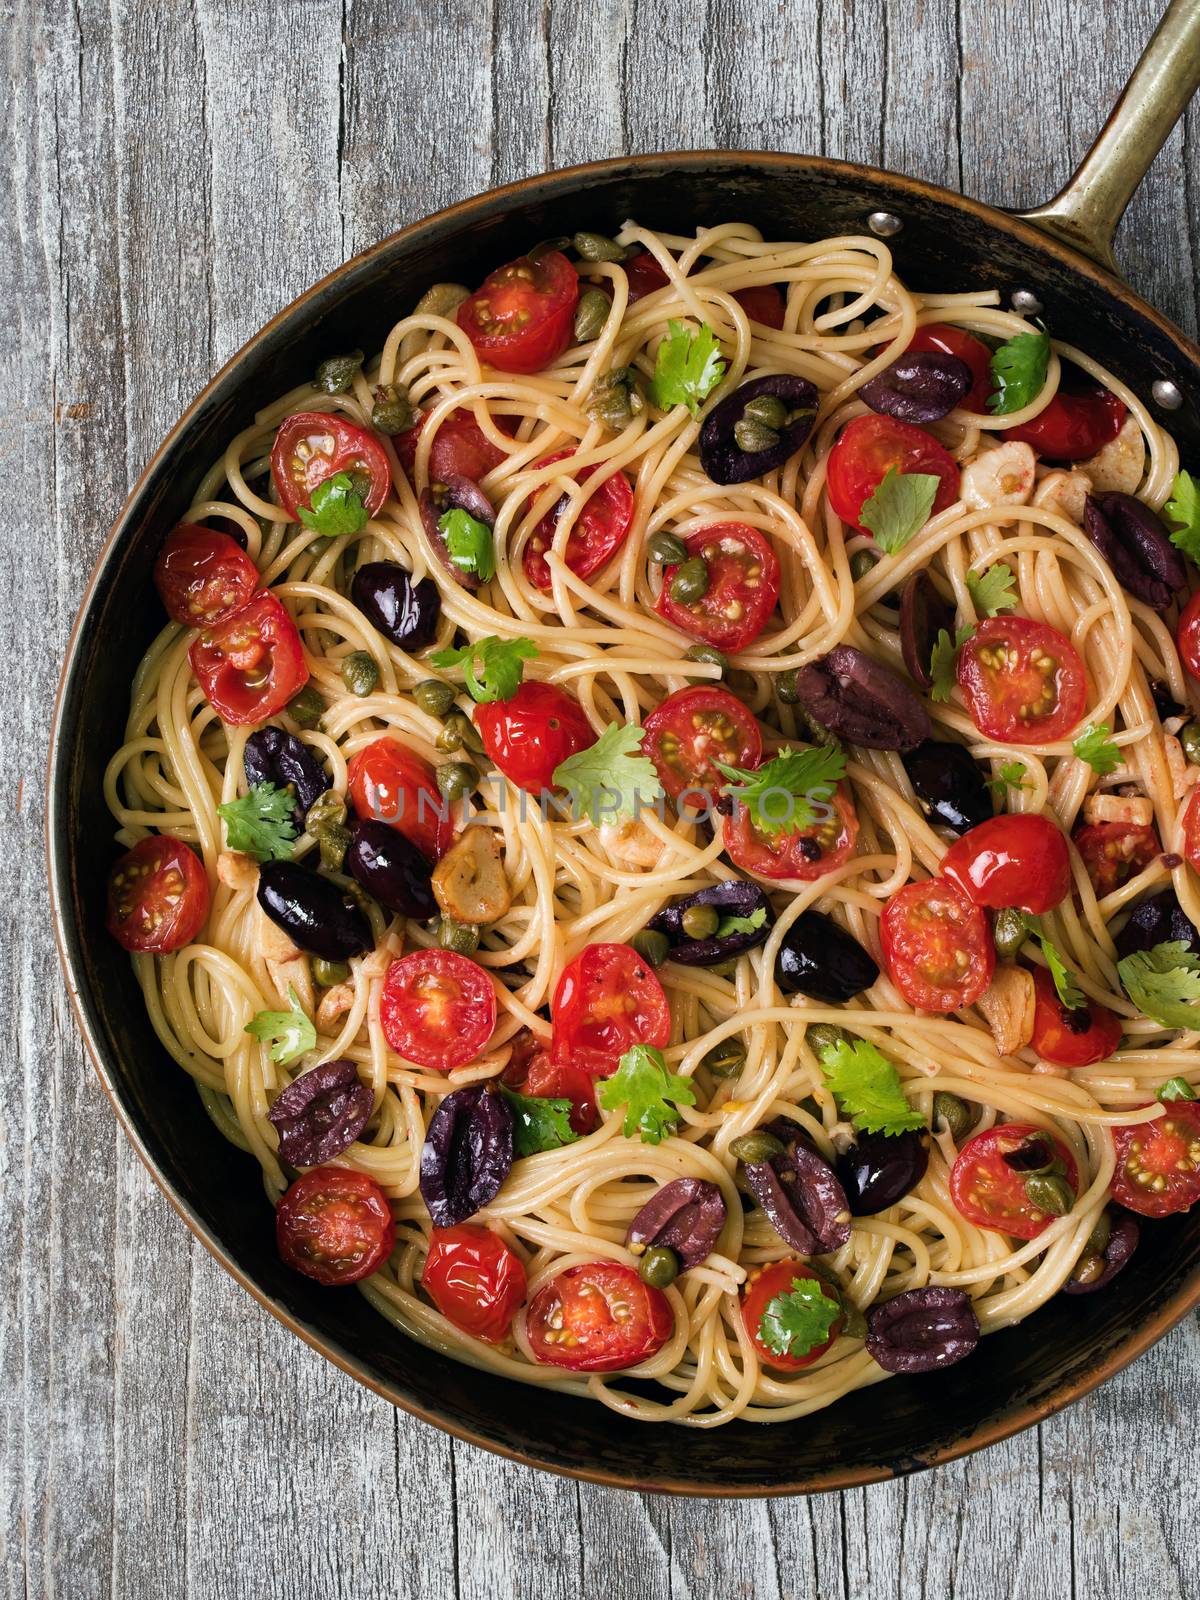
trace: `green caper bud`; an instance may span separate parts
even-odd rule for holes
[[[479,774],[474,765],[468,762],[451,762],[438,765],[435,771],[435,780],[440,794],[449,801],[454,802],[474,792],[478,784]]]
[[[438,933],[439,946],[463,955],[471,955],[477,950],[479,942],[479,927],[473,924],[460,922],[447,916],[442,916],[439,922]]]
[[[347,475],[349,477],[351,490],[365,506],[370,497],[372,486],[370,475],[364,471],[352,468]]]
[[[623,260],[626,255],[626,250],[609,237],[594,232],[576,232],[571,242],[576,252],[585,262],[615,262]]]
[[[733,1140],[729,1148],[731,1153],[737,1160],[747,1164],[761,1163],[783,1153],[784,1147],[781,1140],[762,1129]]]
[[[420,709],[428,715],[439,719],[446,716],[454,706],[457,694],[454,686],[439,679],[429,679],[418,683],[412,691],[413,698]]]
[[[994,942],[998,953],[1005,956],[1015,955],[1023,945],[1029,934],[1030,929],[1027,914],[1016,908],[1003,908],[996,913],[993,925]]]
[[[675,535],[664,530],[660,530],[651,536],[647,542],[646,548],[649,559],[661,565],[677,565],[687,560],[687,548],[683,541]]]
[[[482,751],[483,747],[482,741],[473,723],[465,713],[455,710],[446,716],[442,729],[434,742],[438,749],[449,752],[464,748]]]
[[[959,1097],[947,1092],[939,1091],[934,1094],[932,1109],[933,1122],[935,1129],[940,1121],[944,1121],[955,1143],[961,1143],[977,1120],[976,1115],[968,1103]]]
[[[345,354],[324,359],[317,367],[314,381],[316,386],[326,393],[333,395],[344,393],[352,387],[356,373],[362,365],[363,353],[360,349]]]
[[[551,236],[535,243],[526,253],[526,258],[531,261],[535,261],[542,256],[552,252],[564,252],[571,247],[571,239],[566,236]]]
[[[706,940],[714,936],[720,921],[719,913],[712,905],[698,904],[689,907],[683,911],[681,919],[682,930],[689,939]]]
[[[574,335],[577,342],[582,343],[595,339],[604,327],[611,309],[611,300],[602,290],[594,287],[585,290],[580,297],[576,309],[574,323]]]
[[[1200,766],[1200,721],[1193,720],[1187,723],[1180,729],[1179,737],[1186,760],[1190,764]]]
[[[346,962],[329,960],[319,957],[313,957],[311,967],[313,978],[316,984],[324,989],[348,981],[350,969]]]
[[[414,309],[414,315],[427,315],[449,318],[459,305],[469,297],[470,292],[464,285],[448,282],[443,282],[431,286],[419,299]]]
[[[877,564],[879,558],[874,551],[864,548],[855,552],[850,561],[850,571],[852,579],[856,583],[867,577]]]
[[[768,429],[777,431],[783,428],[788,419],[788,410],[783,401],[776,396],[765,394],[757,397],[746,404],[742,414],[744,420],[755,422]]]
[[[684,653],[683,659],[695,662],[699,662],[716,666],[723,672],[728,669],[728,659],[718,648],[707,645],[695,645],[688,648]]]
[[[691,557],[681,563],[670,582],[670,596],[677,604],[688,605],[700,600],[708,591],[709,576],[707,564],[702,557]]]
[[[734,426],[733,433],[735,442],[740,450],[748,454],[754,454],[774,448],[780,441],[780,435],[776,430],[751,419],[743,417]]]
[[[345,855],[351,842],[351,834],[348,828],[334,822],[320,824],[314,831],[318,844],[322,869],[329,871],[342,871]]]
[[[672,1284],[679,1274],[680,1262],[674,1250],[666,1247],[652,1246],[645,1251],[638,1262],[638,1274],[645,1283],[657,1289],[664,1289]]]
[[[1085,1250],[1079,1258],[1071,1275],[1070,1281],[1082,1285],[1087,1285],[1096,1282],[1102,1275],[1107,1265],[1104,1255],[1090,1250]]]
[[[343,825],[347,816],[346,798],[331,787],[318,797],[309,808],[305,817],[305,829],[315,836],[317,829],[328,824]]]
[[[847,1040],[847,1035],[843,1029],[838,1026],[830,1024],[810,1024],[806,1030],[806,1042],[810,1050],[819,1058],[828,1050]]]
[[[642,928],[632,935],[628,943],[651,967],[658,968],[666,958],[670,947],[670,942],[666,935],[657,930],[646,928]]]
[[[741,1038],[735,1035],[722,1041],[710,1049],[702,1058],[700,1063],[714,1078],[723,1079],[737,1075],[743,1067],[746,1057],[746,1048]]]
[[[1024,1178],[1024,1186],[1027,1197],[1034,1206],[1052,1216],[1062,1216],[1068,1214],[1074,1205],[1075,1195],[1073,1188],[1065,1178],[1049,1173],[1032,1173]]]
[[[849,1298],[842,1298],[842,1325],[841,1332],[843,1336],[856,1339],[866,1339],[868,1328],[866,1319],[861,1310]]]
[[[587,416],[614,431],[619,431],[627,427],[645,408],[645,401],[640,389],[638,373],[630,367],[619,367],[602,376],[597,382],[585,405]]]
[[[376,431],[390,435],[398,434],[413,426],[414,412],[408,395],[401,387],[395,384],[376,386],[375,403],[371,415],[371,425]]]
[[[1099,1214],[1095,1224],[1086,1242],[1086,1249],[1102,1256],[1107,1248],[1111,1238],[1112,1227],[1110,1215],[1107,1210],[1102,1210]]]
[[[363,697],[370,695],[377,687],[380,675],[378,664],[370,653],[363,651],[354,651],[343,658],[340,669],[343,682],[348,690],[356,696]]]
[[[774,681],[775,692],[779,700],[784,704],[792,705],[797,704],[799,699],[796,687],[796,669],[788,669],[777,675]]]
[[[300,727],[311,730],[317,728],[327,707],[326,701],[310,682],[284,707],[286,711]]]

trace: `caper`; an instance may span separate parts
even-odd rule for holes
[[[753,399],[745,405],[742,415],[744,420],[755,422],[768,429],[777,431],[783,428],[788,419],[788,410],[783,401],[776,396],[765,394]]]
[[[761,1163],[783,1153],[784,1147],[779,1139],[765,1130],[758,1130],[733,1140],[729,1148],[732,1155],[738,1160],[747,1164]]]
[[[407,393],[397,384],[376,386],[375,403],[371,415],[371,426],[378,431],[390,435],[398,434],[413,426],[414,412]]]
[[[1027,914],[1016,908],[1003,908],[996,913],[993,925],[993,934],[995,946],[999,954],[1007,956],[1015,955],[1025,942],[1030,932],[1030,926]]]
[[[637,372],[629,366],[612,369],[598,379],[585,405],[586,414],[594,421],[601,423],[613,431],[619,431],[627,427],[645,408],[645,401],[640,389]]]
[[[469,295],[470,291],[463,285],[450,282],[443,282],[431,286],[419,299],[414,309],[413,315],[428,315],[448,318]]]
[[[740,1037],[734,1035],[713,1046],[702,1058],[700,1064],[715,1078],[722,1079],[734,1076],[740,1072],[746,1059],[746,1048]]]
[[[336,790],[331,788],[318,797],[308,809],[305,818],[305,826],[307,831],[315,836],[317,828],[330,823],[340,825],[345,823],[347,815],[347,806],[345,797]]]
[[[1190,764],[1200,766],[1200,721],[1193,720],[1187,723],[1180,729],[1179,737],[1186,760]]]
[[[723,672],[728,669],[728,659],[718,648],[708,645],[698,644],[690,647],[685,651],[683,659],[717,666]]]
[[[739,449],[748,454],[753,454],[771,449],[779,444],[780,436],[776,430],[750,419],[744,418],[735,423],[733,433],[735,442]]]
[[[334,822],[327,822],[320,825],[313,831],[318,843],[321,865],[326,871],[337,872],[342,871],[345,855],[351,842],[351,834],[349,829],[342,825]]]
[[[341,677],[347,689],[356,696],[363,697],[370,695],[377,687],[380,674],[377,662],[370,653],[363,651],[356,651],[346,655],[341,664]]]
[[[1094,1283],[1102,1276],[1107,1264],[1103,1254],[1086,1250],[1080,1256],[1072,1273],[1070,1281],[1083,1285]]]
[[[776,676],[774,683],[776,695],[782,703],[790,705],[798,704],[798,696],[796,688],[796,669],[788,669]]]
[[[702,557],[690,557],[679,566],[670,583],[670,596],[677,604],[688,605],[700,600],[707,592],[709,580],[708,565]]]
[[[856,583],[867,577],[877,564],[879,558],[874,551],[864,548],[855,552],[850,561],[850,571],[852,579]]]
[[[311,730],[317,728],[327,707],[326,701],[310,682],[284,707],[286,711],[300,727]]]
[[[977,1119],[975,1113],[967,1102],[952,1093],[937,1091],[933,1097],[932,1114],[935,1129],[940,1121],[944,1121],[955,1143],[960,1143],[974,1125]]]
[[[447,715],[454,706],[457,695],[454,686],[439,679],[429,679],[418,683],[412,691],[413,698],[420,709],[428,715],[439,719]]]
[[[643,1253],[638,1264],[638,1274],[645,1283],[657,1289],[664,1289],[672,1284],[678,1276],[680,1265],[679,1259],[674,1250],[666,1247],[652,1246]]]
[[[689,939],[704,940],[712,938],[715,934],[720,921],[719,912],[710,904],[697,904],[688,907],[683,911],[681,919],[682,930]]]
[[[1044,1212],[1054,1216],[1066,1215],[1071,1211],[1075,1200],[1074,1190],[1065,1178],[1049,1173],[1032,1173],[1025,1177],[1024,1186],[1026,1194],[1031,1203]]]
[[[563,252],[571,247],[571,239],[566,236],[551,236],[535,243],[526,253],[527,260],[535,261],[543,255],[553,252]]]
[[[1110,1215],[1106,1209],[1099,1213],[1095,1224],[1086,1242],[1086,1249],[1101,1255],[1106,1251],[1111,1237],[1112,1227]]]
[[[473,723],[465,713],[456,710],[451,712],[445,719],[442,729],[434,742],[438,749],[448,752],[464,748],[482,751],[483,747],[482,741]]]
[[[474,924],[459,922],[449,916],[442,916],[439,922],[438,931],[439,944],[442,948],[466,955],[471,955],[478,949],[480,929]]]
[[[820,1058],[825,1051],[847,1040],[847,1035],[843,1029],[835,1024],[809,1024],[806,1030],[806,1042],[811,1051]]]
[[[351,469],[347,475],[349,477],[351,490],[365,506],[370,497],[372,486],[370,475],[364,471],[357,469]]]
[[[651,536],[647,542],[646,548],[649,559],[661,565],[677,565],[687,560],[687,548],[683,541],[675,535],[664,530],[660,530]]]
[[[842,1298],[842,1321],[841,1332],[843,1336],[858,1339],[866,1339],[868,1328],[865,1316],[854,1302],[846,1298]]]
[[[449,801],[454,802],[474,792],[478,785],[479,775],[474,765],[468,762],[451,762],[438,765],[435,771],[435,780],[440,794]]]
[[[580,297],[576,309],[574,323],[574,336],[577,342],[582,343],[596,338],[604,327],[611,309],[611,300],[602,290],[594,287],[585,290]]]
[[[615,262],[623,260],[626,254],[625,249],[609,237],[594,232],[576,232],[571,242],[576,252],[585,262]]]
[[[313,979],[318,986],[327,988],[348,981],[350,969],[346,962],[329,960],[319,957],[313,957],[311,965]]]
[[[344,393],[352,387],[355,375],[363,362],[363,351],[355,350],[346,354],[327,358],[318,365],[314,380],[316,387],[331,395]]]
[[[666,935],[657,930],[643,927],[631,936],[629,943],[638,954],[655,969],[665,960],[670,948],[670,943]]]

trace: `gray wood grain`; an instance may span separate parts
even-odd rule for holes
[[[7,7],[2,229],[0,455],[10,485],[9,569],[1,603],[12,662],[0,701],[7,848],[3,854],[3,1070],[0,1090],[0,1538],[7,1595],[207,1600],[401,1594],[440,1600],[505,1597],[818,1597],[1183,1596],[1200,1591],[1200,1557],[1187,1511],[1200,1470],[1194,1425],[1200,1336],[1193,1320],[1096,1395],[1017,1440],[919,1479],[801,1502],[675,1502],[555,1480],[458,1444],[393,1411],[288,1336],[195,1246],[123,1142],[84,1058],[59,980],[44,908],[41,780],[56,667],[92,560],[129,484],[182,407],[245,338],[322,273],[403,223],[497,181],[627,150],[715,145],[815,151],[894,166],[1010,206],[1045,199],[1084,149],[1155,21],[1156,0],[666,0],[423,0],[411,7],[360,0],[13,0]],[[1132,281],[1191,332],[1197,320],[1200,117],[1174,135],[1131,208],[1117,247]]]

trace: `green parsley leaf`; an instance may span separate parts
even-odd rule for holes
[[[1157,1100],[1166,1103],[1177,1100],[1197,1100],[1197,1094],[1188,1081],[1181,1077],[1173,1077],[1160,1086],[1156,1095]]]
[[[299,507],[297,514],[303,524],[323,537],[331,538],[360,531],[368,522],[368,514],[362,499],[354,490],[349,474],[343,471],[334,473],[319,484],[311,496],[311,508]]]
[[[988,617],[1014,609],[1018,604],[1013,571],[1007,564],[1000,562],[981,573],[969,571],[966,580],[968,589],[977,612]]]
[[[1171,542],[1196,563],[1200,565],[1200,486],[1187,471],[1181,470],[1175,477],[1172,487],[1172,497],[1166,501],[1163,511],[1176,526],[1170,533]]]
[[[800,1357],[827,1341],[842,1311],[840,1302],[828,1295],[819,1279],[796,1276],[789,1292],[772,1298],[760,1318],[759,1339],[773,1353],[780,1356]]]
[[[615,723],[609,725],[593,745],[566,758],[553,772],[553,783],[567,791],[573,816],[589,816],[596,827],[620,817],[635,817],[642,806],[656,801],[664,792],[652,759],[640,753],[645,730],[636,726]]]
[[[1009,789],[1021,790],[1029,786],[1023,781],[1027,769],[1026,764],[1017,760],[1002,763],[997,777],[985,780],[988,786],[1001,801]]]
[[[571,1129],[569,1119],[573,1103],[567,1098],[549,1098],[524,1095],[501,1084],[501,1092],[511,1105],[514,1115],[514,1151],[518,1158],[544,1151],[564,1147],[580,1137]]]
[[[692,416],[696,415],[700,405],[719,383],[726,372],[726,364],[720,357],[719,347],[713,329],[705,322],[693,334],[685,323],[672,320],[669,324],[669,336],[660,342],[656,354],[655,371],[651,386],[651,399],[661,410],[668,411],[678,404],[685,404]]]
[[[1118,961],[1117,970],[1126,993],[1146,1016],[1167,1028],[1200,1029],[1200,959],[1183,940],[1156,944],[1151,949],[1132,953]]]
[[[315,1026],[302,1009],[294,988],[289,984],[288,994],[291,1009],[286,1012],[263,1011],[256,1014],[243,1030],[265,1043],[271,1042],[270,1056],[273,1061],[282,1065],[289,1064],[316,1046],[317,1036]]]
[[[888,554],[895,554],[915,536],[929,519],[940,481],[937,475],[917,473],[898,473],[894,466],[889,466],[882,480],[861,508],[859,522],[872,532],[878,545]]]
[[[456,508],[445,513],[439,518],[437,526],[444,538],[448,554],[454,565],[486,582],[494,576],[495,568],[492,530],[484,523],[470,516],[464,509]]]
[[[926,1127],[925,1119],[906,1099],[898,1070],[871,1042],[860,1040],[839,1040],[821,1051],[822,1070],[827,1084],[836,1097],[844,1113],[849,1115],[855,1127],[867,1132],[897,1135],[907,1130]]]
[[[737,934],[745,934],[755,932],[764,925],[766,918],[766,909],[760,906],[748,917],[737,915],[730,915],[720,918],[713,938],[722,939]]]
[[[228,849],[249,854],[259,861],[291,859],[297,833],[294,825],[295,797],[290,788],[281,788],[269,782],[252,785],[246,795],[218,806],[218,813],[225,823]]]
[[[987,403],[992,414],[1003,415],[1023,409],[1037,397],[1045,383],[1051,351],[1050,337],[1043,331],[1035,333],[1022,333],[1000,346],[991,357],[991,370],[997,387]]]
[[[1048,937],[1037,928],[1032,930],[1039,939],[1059,1000],[1064,1007],[1070,1010],[1084,1009],[1087,1004],[1086,997],[1079,987],[1074,974],[1066,965],[1061,955]]]
[[[959,626],[952,640],[946,628],[940,629],[931,653],[930,671],[932,680],[931,697],[935,702],[947,702],[957,681],[956,674],[958,657],[962,646],[975,630],[969,626]]]
[[[465,686],[475,702],[484,703],[511,699],[522,682],[524,661],[539,656],[538,646],[525,637],[508,640],[489,635],[474,643],[455,648],[449,647],[433,653],[429,659],[434,666],[441,668],[463,665]],[[481,664],[478,673],[474,669],[477,661]]]
[[[607,1111],[626,1106],[622,1132],[627,1138],[640,1134],[642,1142],[656,1145],[675,1130],[679,1122],[678,1105],[695,1105],[695,1093],[690,1079],[667,1071],[662,1051],[652,1046],[637,1044],[622,1055],[616,1072],[597,1086],[597,1100]]]
[[[802,750],[783,748],[776,757],[755,769],[745,769],[714,762],[720,771],[733,781],[723,786],[724,793],[748,809],[752,827],[766,835],[804,828],[824,820],[837,783],[845,776],[845,755],[839,745],[821,745]]]
[[[1089,724],[1072,745],[1076,756],[1090,765],[1098,775],[1105,776],[1122,764],[1123,758],[1117,745],[1109,740],[1110,728],[1106,722],[1098,725]]]

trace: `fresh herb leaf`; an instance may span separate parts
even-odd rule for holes
[[[495,568],[492,531],[486,524],[472,517],[464,509],[456,508],[445,513],[439,518],[437,526],[444,538],[448,554],[455,566],[486,583],[494,576]]]
[[[553,772],[553,783],[567,791],[573,815],[577,817],[588,816],[596,826],[619,817],[635,817],[643,805],[650,804],[662,796],[664,792],[653,762],[640,752],[645,730],[640,727],[615,723],[609,725],[593,745],[566,758]]]
[[[775,1297],[769,1302],[760,1319],[759,1340],[773,1353],[780,1356],[801,1357],[827,1341],[842,1311],[840,1302],[828,1295],[819,1279],[796,1276],[789,1292]]]
[[[651,1046],[636,1044],[622,1055],[616,1072],[597,1086],[597,1100],[604,1109],[613,1110],[625,1105],[623,1132],[626,1137],[640,1136],[642,1142],[657,1145],[674,1131],[679,1122],[678,1105],[695,1105],[695,1091],[689,1078],[668,1072],[661,1050]]]
[[[1086,1008],[1087,1004],[1086,996],[1079,987],[1074,974],[1066,965],[1061,955],[1048,937],[1037,928],[1031,929],[1039,939],[1060,1002],[1066,1009],[1074,1011]]]
[[[898,473],[894,466],[889,466],[882,480],[862,507],[859,518],[860,524],[872,532],[878,545],[888,554],[895,554],[907,544],[928,521],[941,480],[937,475],[917,473]]]
[[[523,637],[507,640],[494,636],[487,636],[474,643],[455,648],[449,647],[436,652],[429,658],[432,665],[441,668],[463,665],[465,686],[475,702],[484,703],[511,699],[522,682],[524,661],[538,656],[538,647],[530,640]],[[474,667],[477,661],[481,664],[477,673]]]
[[[1021,790],[1030,786],[1023,781],[1027,770],[1025,763],[1017,760],[1002,763],[998,776],[985,780],[988,786],[999,799],[1003,800],[1009,788]]]
[[[514,1115],[514,1151],[517,1158],[562,1147],[578,1140],[579,1135],[571,1129],[569,1121],[572,1105],[570,1099],[527,1096],[501,1084],[501,1092],[511,1105]]]
[[[1006,563],[997,563],[982,573],[968,572],[966,580],[968,589],[977,612],[988,617],[1014,609],[1018,603],[1015,585],[1015,578],[1011,568]]]
[[[311,496],[311,508],[300,507],[297,514],[303,524],[323,537],[331,538],[360,531],[368,522],[368,514],[362,499],[355,491],[349,474],[343,471],[334,473],[319,484]]]
[[[897,1069],[872,1043],[861,1040],[838,1040],[821,1051],[822,1070],[827,1084],[836,1097],[843,1111],[861,1131],[893,1135],[926,1126],[925,1118],[907,1101]]]
[[[218,806],[218,813],[225,823],[228,849],[249,854],[259,861],[291,859],[297,833],[294,825],[295,797],[289,788],[281,788],[269,782],[252,785],[246,795]]]
[[[995,415],[1005,415],[1023,409],[1037,397],[1045,383],[1051,350],[1050,337],[1043,331],[1034,333],[1022,333],[1000,346],[991,357],[991,369],[996,387],[988,402],[988,408]]]
[[[656,355],[655,371],[651,386],[651,399],[661,410],[668,411],[678,404],[685,404],[692,416],[696,415],[700,405],[719,383],[726,372],[726,364],[720,357],[719,346],[712,328],[704,322],[695,333],[684,323],[673,320],[669,322],[669,336],[660,342]]]
[[[956,672],[959,653],[963,645],[975,630],[969,626],[959,626],[952,640],[946,628],[940,629],[931,653],[930,670],[932,681],[930,696],[936,702],[947,702],[957,681]]]
[[[1172,486],[1172,497],[1165,502],[1164,510],[1169,519],[1176,525],[1170,532],[1170,541],[1195,563],[1200,564],[1200,487],[1189,472],[1182,470],[1177,473]]]
[[[775,834],[784,829],[798,830],[823,820],[816,804],[827,810],[837,784],[845,775],[845,755],[839,745],[821,745],[802,750],[782,749],[776,757],[755,769],[745,769],[714,762],[720,771],[733,782],[723,785],[723,793],[747,808],[752,827],[765,834]]]
[[[1123,758],[1117,745],[1108,738],[1111,730],[1107,723],[1097,725],[1089,724],[1073,744],[1075,756],[1089,764],[1098,775],[1105,776],[1122,764]]]
[[[243,1030],[265,1043],[271,1043],[270,1058],[281,1065],[289,1064],[316,1046],[317,1036],[315,1026],[302,1009],[294,988],[289,984],[288,991],[290,1010],[286,1012],[263,1011],[256,1014]]]
[[[1146,1016],[1167,1028],[1200,1029],[1200,959],[1183,940],[1156,944],[1151,949],[1132,953],[1117,962],[1117,971],[1126,993]]]
[[[1178,1100],[1193,1101],[1197,1099],[1196,1093],[1188,1081],[1181,1077],[1173,1077],[1165,1082],[1157,1091],[1156,1098],[1161,1102],[1167,1103]]]
[[[766,909],[760,905],[749,917],[737,915],[730,915],[720,918],[714,937],[722,940],[733,935],[753,933],[764,925],[766,918]]]

